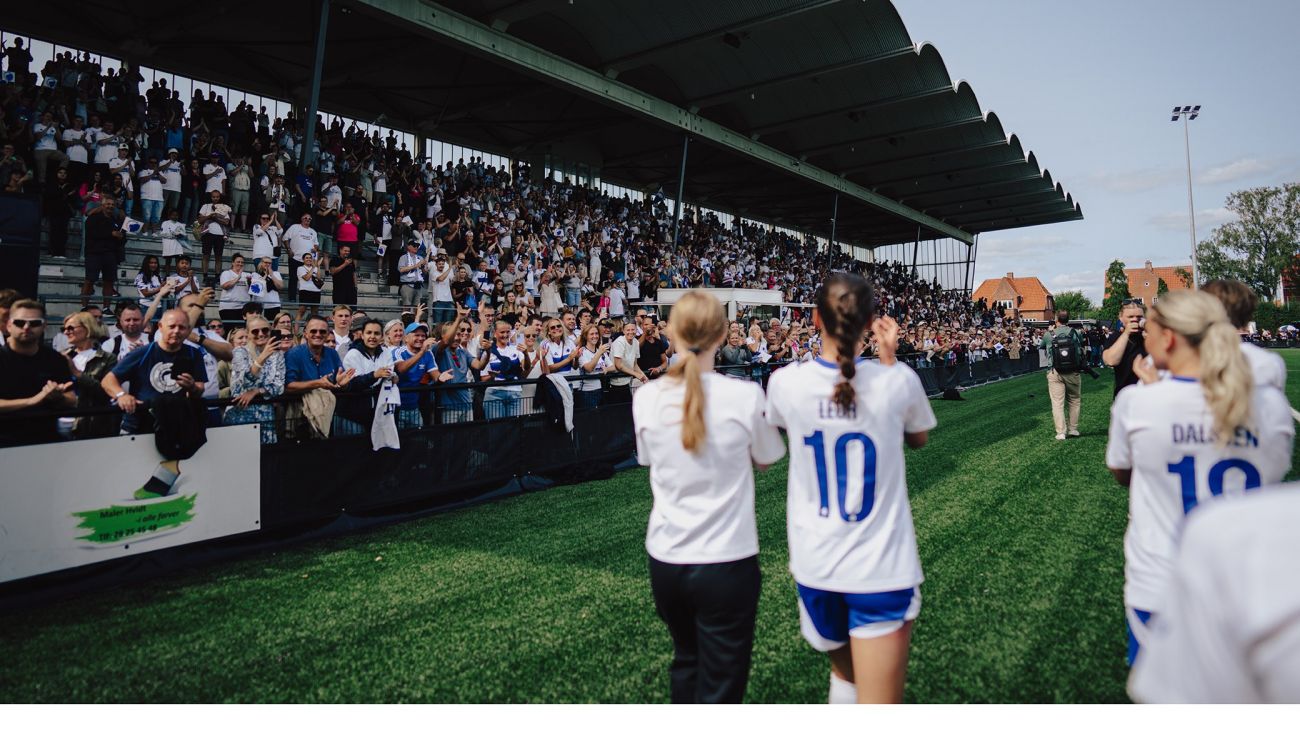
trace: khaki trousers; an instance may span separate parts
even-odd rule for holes
[[[1049,369],[1047,376],[1048,388],[1052,406],[1052,412],[1056,435],[1064,435],[1067,431],[1066,427],[1065,408],[1067,401],[1069,405],[1069,431],[1077,431],[1078,427],[1081,405],[1081,373],[1059,373],[1054,369]]]

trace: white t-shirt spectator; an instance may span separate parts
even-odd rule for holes
[[[373,192],[382,192],[386,193],[386,186],[387,178],[385,173],[381,170],[377,170],[374,175],[373,184]]]
[[[87,141],[87,134],[85,129],[79,131],[70,128],[63,131],[62,138],[65,145],[65,153],[71,162],[88,163],[89,160],[87,151],[83,144]]]
[[[316,231],[309,226],[305,227],[295,222],[287,231],[284,236],[289,244],[290,253],[293,259],[300,262],[303,260],[303,254],[315,250],[319,245]]]
[[[139,182],[140,198],[143,200],[162,201],[164,191],[162,182],[154,176],[155,170],[151,168],[140,170],[137,174]]]
[[[107,162],[110,174],[115,174],[120,177],[124,188],[128,189],[132,189],[132,183],[130,167],[131,162],[129,158],[122,158],[119,156],[115,156]]]
[[[176,161],[169,161],[164,164],[162,185],[164,191],[177,192],[181,191],[182,173],[182,163],[178,160]]]
[[[579,368],[577,375],[600,374],[612,366],[612,360],[608,352],[601,354],[598,361],[590,372],[585,369],[586,365],[596,358],[596,353],[584,346],[580,351],[578,360]],[[602,385],[601,381],[595,377],[591,379],[583,380],[575,384],[575,389],[583,391],[593,391],[601,389]]]
[[[229,206],[223,203],[207,203],[202,206],[199,213],[200,216],[210,216],[216,214],[223,215],[229,222],[231,210]],[[220,223],[215,220],[210,220],[205,231],[206,233],[214,235],[225,235],[225,227]]]
[[[341,209],[342,197],[342,192],[340,188],[337,184],[331,184],[327,183],[322,189],[322,193],[326,198],[327,205],[331,208],[337,210]]]
[[[224,193],[224,183],[226,179],[226,171],[221,165],[210,162],[203,166],[202,173],[206,177],[205,188],[205,192],[208,193],[215,191]],[[212,177],[208,178],[207,176],[216,172]]]
[[[237,308],[233,305],[242,305],[250,300],[249,288],[251,273],[247,271],[237,273],[232,270],[225,270],[220,277],[220,284],[224,287],[229,281],[236,281],[235,285],[227,289],[222,287],[219,297],[221,308]]]
[[[37,151],[47,150],[58,151],[58,129],[56,125],[52,124],[47,126],[42,123],[38,122],[32,126],[33,133],[36,138],[34,149]]]
[[[620,359],[624,367],[635,367],[639,356],[639,342],[634,339],[630,342],[623,336],[619,336],[611,343],[610,354],[611,359]],[[617,386],[629,385],[633,379],[629,376],[611,377],[611,384]]]
[[[444,265],[443,269],[438,269],[436,263],[430,265],[429,275],[430,279],[433,301],[438,302],[452,302],[453,300],[451,289],[452,273],[452,268],[448,265]],[[440,281],[437,279],[445,274],[444,279]]]
[[[273,224],[264,229],[260,224],[254,227],[252,235],[253,241],[252,254],[255,261],[259,261],[263,258],[274,258],[274,249],[282,234],[281,229]]]
[[[117,140],[121,139],[117,135],[107,133],[101,130],[95,130],[94,136],[89,138],[95,146],[94,163],[108,165],[112,160],[117,158]],[[112,140],[105,144],[98,144],[104,140]]]
[[[624,316],[626,311],[627,296],[621,288],[616,286],[609,290],[609,315],[613,318],[620,318]]]
[[[254,271],[250,284],[250,299],[261,302],[265,309],[278,308],[281,302],[279,291],[284,288],[283,277],[276,271],[272,271],[264,277]],[[254,283],[262,293],[257,296],[253,296]],[[266,279],[273,279],[276,288],[272,288],[271,283]]]
[[[298,271],[298,288],[301,291],[316,292],[321,292],[321,286],[317,284],[318,278],[323,279],[323,273],[320,266],[314,264],[310,266],[303,265]],[[310,274],[309,278],[304,279],[308,274]]]

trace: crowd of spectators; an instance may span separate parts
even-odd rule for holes
[[[674,352],[653,308],[636,309],[663,287],[723,287],[780,290],[786,303],[773,317],[740,316],[719,355],[720,365],[771,365],[818,356],[819,339],[803,309],[830,270],[852,270],[873,281],[880,311],[897,319],[902,331],[899,355],[919,367],[954,365],[996,357],[1018,358],[1036,345],[1026,327],[971,303],[963,290],[949,290],[900,263],[873,264],[777,230],[688,207],[673,241],[674,219],[662,194],[635,201],[572,183],[538,179],[522,161],[507,169],[470,160],[419,160],[394,136],[317,118],[314,148],[305,151],[304,124],[291,113],[278,119],[243,102],[231,110],[215,92],[184,100],[161,79],[142,91],[143,78],[129,68],[103,70],[87,56],[61,52],[36,74],[17,45],[5,55],[15,79],[0,86],[0,139],[5,151],[0,173],[10,191],[42,194],[51,256],[66,256],[68,222],[83,220],[85,269],[82,315],[52,336],[83,403],[123,402],[122,393],[103,390],[103,377],[161,334],[162,312],[179,307],[190,325],[185,337],[203,356],[204,372],[192,384],[207,398],[234,397],[232,404],[210,410],[214,420],[267,422],[283,416],[264,400],[281,394],[366,393],[341,404],[330,420],[335,432],[363,426],[374,418],[371,407],[389,388],[400,427],[516,414],[531,408],[531,390],[511,383],[554,373],[606,376],[606,381],[574,379],[574,401],[580,407],[630,400],[633,384],[663,374]],[[358,304],[358,262],[371,259],[393,299],[370,316]],[[128,297],[116,278],[130,240],[159,247],[143,259]],[[226,255],[231,235],[249,236],[252,252]],[[97,379],[84,375],[91,351],[106,354]],[[103,306],[89,303],[96,282],[102,287]],[[273,443],[284,431],[266,427],[262,439]],[[486,392],[456,385],[490,381]]]

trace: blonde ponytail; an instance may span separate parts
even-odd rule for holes
[[[707,436],[705,417],[707,401],[702,381],[704,365],[701,359],[703,352],[720,344],[727,331],[727,324],[720,301],[710,294],[693,289],[681,297],[674,305],[670,314],[669,325],[673,343],[680,355],[668,372],[668,377],[683,379],[685,387],[681,428],[683,449],[691,453],[698,453],[703,446]]]
[[[1241,350],[1241,339],[1220,300],[1204,292],[1183,290],[1168,293],[1157,301],[1152,310],[1152,318],[1161,326],[1182,335],[1197,352],[1200,360],[1200,382],[1206,402],[1213,416],[1218,442],[1224,444],[1234,439],[1237,428],[1248,425],[1251,417],[1250,403],[1254,382],[1251,369]]]
[[[1246,426],[1250,417],[1251,394],[1254,385],[1252,372],[1241,350],[1241,340],[1236,327],[1226,320],[1209,325],[1198,347],[1200,355],[1201,375],[1200,379],[1205,398],[1214,418],[1215,427],[1220,445],[1232,440],[1238,427]]]
[[[683,417],[681,427],[683,448],[689,452],[696,453],[704,443],[707,434],[704,415],[706,398],[703,387],[701,366],[698,353],[689,350],[681,356],[680,365],[673,367],[684,380],[685,392],[683,403]]]

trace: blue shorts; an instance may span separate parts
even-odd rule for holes
[[[866,639],[884,636],[902,628],[906,622],[917,618],[920,607],[920,595],[918,587],[878,593],[841,593],[810,588],[796,583],[799,599],[802,634],[813,648],[825,652],[839,648],[847,644],[850,637]]]
[[[1140,650],[1141,641],[1147,636],[1148,626],[1153,616],[1152,612],[1126,606],[1125,610],[1127,639],[1128,639],[1127,664],[1132,666]],[[1135,631],[1134,625],[1138,626]]]

